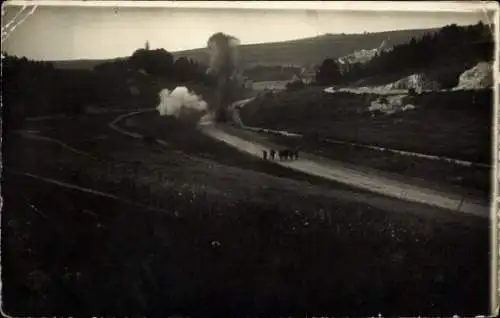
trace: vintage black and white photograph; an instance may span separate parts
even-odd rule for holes
[[[473,317],[494,315],[496,309],[495,192],[498,187],[496,164],[496,99],[498,4],[494,2],[331,2],[243,1],[239,2],[139,1],[7,1],[2,4],[1,41],[2,51],[1,305],[4,316],[283,317]]]

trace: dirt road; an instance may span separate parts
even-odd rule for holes
[[[350,168],[328,159],[305,153],[301,153],[299,160],[278,160],[272,161],[276,164],[298,171],[330,180],[343,183],[351,186],[398,199],[418,203],[486,218],[490,218],[490,207],[488,203],[472,199],[456,193],[446,192],[407,183],[380,175],[369,174],[359,169]],[[251,132],[236,135],[222,125],[215,124],[206,117],[199,125],[201,131],[208,136],[221,141],[247,154],[262,158],[262,150],[280,149],[280,146],[267,141],[259,140],[258,136]],[[127,117],[143,113],[141,112],[132,112],[118,117],[110,124],[111,128],[136,138],[138,134],[123,131],[114,124]]]
[[[411,184],[379,175],[367,174],[360,170],[345,167],[333,161],[308,154],[301,154],[299,160],[274,161],[276,164],[305,173],[317,176],[374,192],[380,194],[408,201],[425,204],[486,218],[490,218],[490,206],[485,202],[481,202],[455,193],[440,191]],[[200,129],[207,135],[212,137],[253,156],[262,157],[262,150],[280,149],[280,146],[269,142],[261,142],[257,137],[252,138],[250,133],[244,137],[229,133],[222,126],[213,124],[207,121],[200,125]],[[241,119],[236,122],[241,123]]]

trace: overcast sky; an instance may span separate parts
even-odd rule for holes
[[[491,22],[492,16],[488,17],[481,11],[463,13],[409,12],[373,12],[365,11],[352,12],[302,10],[298,11],[214,9],[144,8],[122,8],[117,10],[112,7],[39,7],[11,32],[2,45],[2,50],[8,53],[40,60],[93,59],[109,58],[129,55],[148,40],[152,48],[164,48],[169,51],[174,51],[204,47],[208,38],[214,33],[221,31],[235,36],[240,39],[242,44],[273,42],[315,36],[327,33],[355,33],[407,29],[439,27],[453,23],[461,25],[474,24],[481,20],[486,23]],[[5,6],[2,24],[2,29],[20,10],[21,6]],[[21,19],[31,10],[28,6],[23,14],[18,15],[17,20]]]

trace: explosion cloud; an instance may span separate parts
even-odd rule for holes
[[[238,70],[237,66],[238,62],[238,55],[237,48],[240,43],[238,39],[230,35],[219,32],[211,36],[207,42],[210,58],[210,65],[208,70],[208,74],[212,74],[216,77],[217,83],[215,113],[217,121],[226,121],[226,109],[231,101],[231,92]]]
[[[160,100],[160,104],[157,106],[157,110],[161,116],[174,116],[178,118],[184,111],[188,111],[193,110],[201,112],[207,112],[207,103],[199,96],[191,92],[185,87],[177,87],[172,91],[167,89],[163,89],[159,94]]]

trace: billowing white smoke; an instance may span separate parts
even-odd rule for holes
[[[199,96],[190,91],[185,87],[177,87],[172,91],[167,89],[163,89],[159,94],[160,99],[160,103],[157,107],[160,116],[172,116],[179,117],[184,111],[193,110],[203,112],[207,112],[207,103]]]

